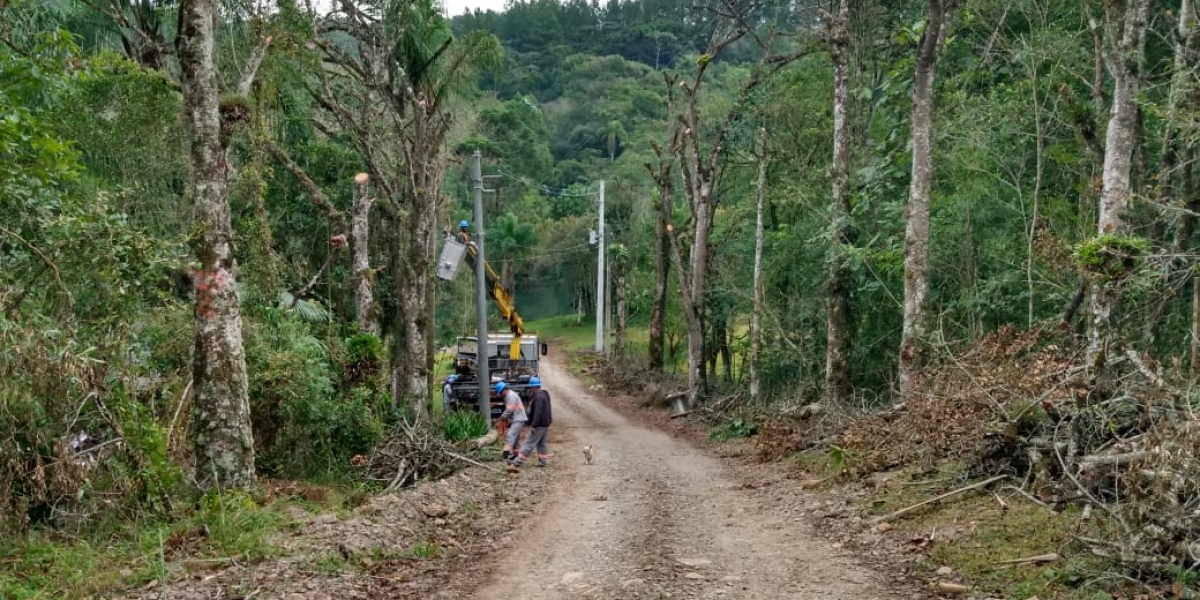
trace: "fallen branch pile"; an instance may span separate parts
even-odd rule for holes
[[[422,479],[438,479],[451,474],[463,465],[453,454],[455,448],[432,428],[401,421],[386,437],[376,449],[366,465],[366,476],[369,480],[386,484],[386,489],[393,490],[416,482]]]
[[[1139,570],[1162,574],[1174,568],[1197,569],[1200,565],[1200,420],[1185,404],[1132,443],[1133,449],[1103,455],[1108,461],[1089,460],[1078,465],[1079,475],[1074,481],[1089,500],[1105,509],[1120,530],[1110,539],[1083,539],[1095,553]],[[1097,481],[1108,482],[1111,498],[1103,499],[1088,486]]]

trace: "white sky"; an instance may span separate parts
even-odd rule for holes
[[[474,11],[475,9],[488,10],[499,12],[503,11],[506,0],[441,0],[446,9],[447,16],[452,17],[463,14],[468,9]]]
[[[472,11],[478,8],[485,11],[490,10],[497,12],[502,12],[505,6],[506,0],[439,0],[441,4],[445,7],[447,17],[453,17],[463,14],[468,8]],[[337,0],[314,0],[313,4],[320,14],[324,14],[331,10]]]

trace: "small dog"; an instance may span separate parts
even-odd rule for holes
[[[588,445],[583,447],[582,451],[585,458],[585,464],[590,465],[592,464],[593,458],[592,445]]]

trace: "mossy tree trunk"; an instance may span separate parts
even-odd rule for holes
[[[236,286],[237,264],[234,254],[228,191],[226,154],[223,142],[215,52],[215,20],[217,8],[216,0],[185,0],[180,6],[178,50],[185,107],[185,123],[189,135],[191,170],[189,194],[197,222],[192,245],[199,265],[195,278],[195,313],[191,434],[194,451],[194,479],[199,488],[252,488],[255,483],[254,448],[250,416],[247,375],[243,345],[239,299]]]

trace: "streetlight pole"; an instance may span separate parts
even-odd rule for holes
[[[605,334],[604,330],[605,312],[605,266],[605,181],[599,181],[599,220],[597,245],[598,249],[598,264],[596,294],[596,317],[595,350],[598,354],[604,352],[605,346]]]
[[[475,269],[476,273],[477,341],[476,356],[476,372],[479,386],[478,407],[485,423],[491,424],[490,394],[491,388],[487,352],[488,343],[486,287],[484,248],[483,184],[480,150],[474,150],[473,157],[474,217],[476,225],[475,243],[476,249]]]

